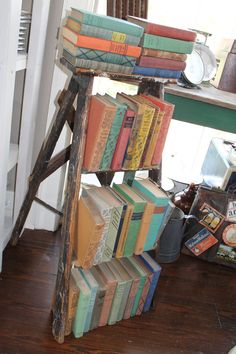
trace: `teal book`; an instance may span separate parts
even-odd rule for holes
[[[131,317],[135,316],[138,310],[138,308],[142,295],[147,278],[147,274],[134,257],[129,257],[128,259],[130,263],[134,266],[139,275],[140,279],[139,285],[138,288],[131,311],[130,315]]]
[[[124,249],[123,256],[131,256],[134,252],[138,234],[140,228],[143,215],[146,204],[146,200],[139,195],[129,186],[125,184],[123,184],[119,185],[114,183],[113,185],[113,189],[117,191],[129,202],[134,206],[134,208],[132,216],[126,238]]]
[[[104,171],[109,169],[110,167],[117,141],[120,132],[121,126],[123,122],[127,107],[125,104],[120,103],[116,100],[108,95],[105,95],[104,98],[116,106],[116,111],[114,119],[110,130],[105,148],[102,158],[100,166],[100,170]]]
[[[66,26],[78,33],[82,35],[84,35],[92,37],[101,38],[127,44],[132,45],[138,46],[140,42],[140,37],[125,34],[125,33],[113,31],[109,29],[105,29],[100,27],[88,25],[80,22],[80,21],[75,18],[68,16]]]
[[[101,28],[108,29],[114,31],[120,32],[131,35],[135,36],[140,37],[143,35],[144,29],[141,27],[137,25],[131,23],[124,20],[108,16],[102,15],[101,15],[83,10],[78,10],[72,7],[71,11],[71,15],[72,17],[77,19],[82,23],[89,25],[96,26]]]
[[[80,272],[78,268],[74,268],[70,271],[76,283],[76,285],[79,289],[80,292],[79,295],[75,317],[72,326],[72,330],[76,338],[83,336],[88,310],[90,302],[91,295],[91,291],[85,280]]]
[[[144,251],[152,250],[156,245],[158,235],[164,221],[165,214],[168,209],[169,203],[169,198],[167,194],[162,190],[160,188],[157,184],[149,179],[135,179],[132,185],[141,192],[145,195],[152,201],[153,201],[156,207],[155,207],[148,233],[146,239],[144,246]]]
[[[104,51],[87,48],[80,47],[76,46],[72,43],[66,39],[64,37],[63,42],[63,48],[65,49],[72,55],[79,59],[91,60],[94,61],[106,63],[110,63],[132,67],[134,67],[134,66],[136,62],[136,58],[129,56],[112,53]]]
[[[91,291],[91,296],[86,319],[84,329],[84,333],[88,332],[90,328],[90,325],[94,308],[96,296],[97,295],[98,287],[99,286],[97,282],[93,276],[90,270],[86,269],[80,269],[80,271],[82,275],[85,280]]]
[[[190,54],[192,53],[195,42],[185,41],[182,40],[165,37],[158,36],[149,34],[144,34],[144,35],[141,41],[141,46],[152,49],[166,51],[178,53]]]
[[[96,267],[93,267],[90,269],[93,276],[97,282],[99,286],[98,287],[97,293],[96,295],[94,307],[90,324],[90,330],[97,328],[99,325],[101,315],[107,290],[106,285],[104,281],[97,270]]]

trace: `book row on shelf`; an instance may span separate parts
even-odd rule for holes
[[[72,8],[70,15],[66,19],[65,25],[63,28],[62,35],[63,57],[74,66],[89,69],[139,75],[178,79],[186,66],[187,54],[191,54],[193,50],[196,38],[196,33],[192,31],[175,28],[151,23],[146,20],[130,16],[128,16],[127,21],[108,16],[104,16]]]
[[[88,122],[83,167],[84,171],[91,172],[103,171],[136,170],[142,168],[154,168],[160,164],[162,154],[170,122],[174,109],[174,105],[168,102],[149,95],[136,95],[132,96],[118,92],[115,99],[106,94],[103,96],[98,94],[91,97],[88,116]]]
[[[161,267],[152,259],[148,253],[144,253],[140,256],[135,256],[119,259],[113,259],[110,261],[93,267],[88,270],[81,269],[76,267],[72,268],[69,287],[69,292],[68,309],[65,330],[65,335],[69,335],[72,331],[76,338],[81,337],[87,332],[101,326],[112,325],[121,320],[129,318],[140,314],[149,310],[158,281],[161,270]]]

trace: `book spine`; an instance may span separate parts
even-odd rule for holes
[[[66,336],[70,334],[72,330],[72,324],[75,316],[77,305],[79,293],[79,289],[78,289],[74,280],[72,276],[70,277],[69,290],[68,308],[67,315],[65,329],[65,334]]]
[[[143,252],[144,246],[148,232],[151,222],[152,216],[154,211],[155,205],[152,203],[147,202],[144,212],[142,221],[140,229],[137,237],[137,241],[135,247],[134,253],[137,255],[141,254]]]
[[[99,244],[98,245],[95,257],[94,256],[93,266],[102,262],[102,256],[104,251],[105,245],[108,235],[109,227],[111,216],[111,211],[109,210],[103,210],[102,209],[101,214],[104,220],[104,224],[105,222],[103,233]]]
[[[121,282],[117,284],[116,290],[115,292],[113,301],[111,310],[109,316],[108,324],[110,325],[115,324],[117,320],[118,312],[120,308],[121,303],[123,294],[124,294],[125,286],[126,286],[125,282]]]
[[[149,290],[147,295],[146,300],[143,307],[143,312],[145,312],[149,311],[152,301],[157,285],[159,279],[160,273],[161,272],[155,272],[153,275],[152,282],[151,282]]]
[[[138,305],[137,312],[136,310],[136,315],[141,315],[141,314],[143,310],[144,305],[149,291],[153,276],[153,274],[151,274],[147,276],[144,284],[140,299]]]
[[[143,44],[142,44],[144,48],[148,48],[160,50],[186,54],[191,54],[192,50],[193,50],[194,42],[185,41],[181,40],[164,37],[156,36],[148,34],[144,34],[143,39]]]
[[[117,235],[115,242],[114,250],[113,251],[113,256],[116,253],[120,238],[124,223],[125,219],[125,217],[127,210],[127,206],[128,208],[127,204],[124,204],[123,207],[120,221],[118,230]]]
[[[146,280],[146,276],[141,276],[138,288],[138,290],[135,297],[133,306],[131,312],[131,317],[135,316],[138,308],[139,303],[142,293],[144,285]]]
[[[92,330],[98,327],[99,325],[100,318],[106,293],[106,289],[102,289],[98,290],[94,306],[94,310],[93,312],[91,321],[90,326],[90,330]]]
[[[89,169],[91,171],[98,171],[99,169],[100,163],[106,144],[108,138],[109,132],[111,128],[112,122],[114,118],[114,114],[113,110],[107,109],[106,108],[103,118],[100,133],[95,144],[93,153],[91,157]]]
[[[157,50],[153,49],[143,48],[142,51],[142,56],[146,56],[162,58],[176,60],[182,61],[186,61],[187,59],[187,54],[179,53],[173,53],[173,52]]]
[[[165,69],[175,70],[182,71],[184,70],[186,66],[186,62],[176,60],[157,58],[145,56],[141,56],[139,60],[139,66],[148,67],[154,67]]]
[[[163,206],[156,206],[156,207],[152,216],[151,222],[147,236],[145,241],[144,248],[143,250],[146,251],[153,249],[155,245],[157,238],[158,233],[161,226],[163,217],[165,212],[165,207]]]
[[[133,125],[135,116],[134,112],[130,110],[127,110],[120,130],[115,149],[111,164],[111,168],[113,171],[121,169],[126,149],[129,139]]]
[[[99,322],[99,326],[103,326],[107,325],[111,308],[116,288],[116,283],[117,285],[116,281],[114,284],[109,284],[106,293],[102,310]]]
[[[122,320],[124,315],[125,309],[127,302],[131,287],[132,283],[132,281],[127,281],[126,284],[122,298],[122,299],[119,311],[118,310],[117,321],[121,321]]]
[[[192,31],[189,31],[171,27],[165,26],[160,25],[152,23],[148,23],[147,27],[146,28],[146,33],[158,36],[166,37],[171,38],[178,39],[186,41],[195,41],[196,39],[196,33]]]
[[[129,205],[128,204],[127,208],[121,233],[117,248],[116,253],[116,258],[119,258],[123,256],[124,249],[127,235],[132,217],[133,211],[133,206]]]
[[[122,208],[120,207],[114,207],[112,210],[110,223],[108,231],[108,236],[106,240],[105,246],[102,258],[102,262],[106,262],[111,260],[113,253],[115,242],[117,235],[118,230],[122,212]]]
[[[95,302],[96,297],[98,288],[97,287],[93,287],[95,288],[91,289],[91,296],[90,301],[88,307],[87,317],[86,317],[84,329],[84,333],[88,332],[90,328],[91,321],[94,308]]]
[[[169,78],[178,79],[181,75],[181,71],[162,69],[157,68],[153,68],[141,67],[136,65],[134,68],[133,73],[133,74],[147,76],[154,76],[164,78]]]
[[[85,256],[83,260],[80,265],[82,268],[87,269],[91,268],[93,264],[95,258],[99,243],[101,242],[102,234],[103,236],[104,226],[97,225],[93,234],[93,238],[92,238]]]
[[[137,280],[133,280],[129,295],[129,297],[128,297],[124,313],[123,319],[127,319],[130,318],[131,314],[131,311],[134,304],[134,299],[135,301],[136,294],[138,290],[140,280],[138,278]]]
[[[118,137],[124,117],[125,113],[125,107],[118,107],[116,113],[112,126],[110,130],[106,145],[102,159],[100,166],[100,170],[106,170],[110,167],[113,155]]]
[[[139,26],[131,26],[128,22],[124,21],[115,21],[114,19],[107,16],[105,17],[100,17],[95,15],[97,14],[85,14],[84,13],[82,22],[86,24],[98,27],[120,32],[139,37],[141,37],[143,33],[143,29]]]
[[[145,106],[144,112],[143,115],[140,115],[138,120],[135,124],[134,128],[131,135],[130,143],[128,146],[127,152],[127,156],[124,163],[124,167],[128,169],[137,169],[139,166],[141,158],[147,138],[151,125],[153,117],[155,111],[152,107]]]
[[[134,67],[134,66],[136,62],[136,58],[129,56],[116,54],[103,51],[85,48],[80,48],[78,47],[76,51],[76,56],[78,59],[82,59],[95,61],[99,62],[110,63],[121,65],[124,65],[130,67]]]
[[[78,338],[82,336],[83,336],[84,331],[84,327],[87,314],[88,307],[90,299],[90,294],[83,294],[83,292],[80,292],[79,298],[78,302],[75,316],[72,327],[73,332],[75,337]]]
[[[125,242],[124,251],[123,256],[127,257],[132,255],[134,252],[136,242],[138,233],[141,225],[141,221],[143,216],[143,210],[141,211],[138,207],[138,209],[135,207],[132,215],[130,223],[129,228]]]

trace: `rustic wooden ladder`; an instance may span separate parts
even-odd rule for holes
[[[59,100],[60,108],[49,133],[42,146],[32,172],[29,178],[28,190],[21,208],[12,233],[11,244],[15,246],[19,239],[32,204],[35,200],[51,210],[58,213],[58,211],[36,197],[37,192],[41,182],[69,160],[67,184],[61,229],[61,240],[62,244],[59,261],[55,292],[52,329],[54,337],[59,343],[63,343],[68,302],[69,282],[72,260],[73,232],[77,200],[79,195],[82,165],[86,132],[86,127],[89,98],[92,92],[93,78],[97,73],[78,71],[74,71],[66,91],[64,90]],[[129,80],[139,82],[139,93],[149,93],[160,98],[164,98],[164,85],[162,81],[157,81],[153,78],[137,77],[127,75],[111,74],[106,73],[104,76],[121,81],[125,81]],[[72,144],[52,158],[51,157],[66,120],[73,131]],[[99,180],[102,185],[110,185],[114,176],[114,172],[97,172],[96,174]],[[157,169],[149,170],[149,176],[154,180],[158,180],[159,176],[159,172]],[[126,180],[133,179],[136,173],[127,171],[124,176]],[[73,105],[77,95],[77,107],[74,112]]]

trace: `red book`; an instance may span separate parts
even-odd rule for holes
[[[116,170],[120,170],[122,167],[125,154],[128,143],[132,128],[135,116],[135,112],[131,109],[127,109],[126,112],[120,131],[114,153],[111,165],[111,169],[114,171]]]
[[[184,70],[186,66],[186,62],[175,60],[158,58],[146,56],[141,56],[139,62],[139,66],[157,68],[167,69],[174,70],[182,71]]]
[[[162,100],[150,95],[146,95],[140,94],[148,100],[157,106],[164,112],[164,116],[162,120],[162,124],[161,125],[159,134],[157,139],[155,148],[154,153],[152,159],[152,165],[155,166],[159,164],[160,164],[165,143],[170,123],[173,113],[174,109],[174,105],[166,101]]]
[[[197,36],[196,32],[188,30],[166,26],[158,24],[152,23],[145,19],[131,16],[127,16],[128,21],[138,25],[144,28],[145,33],[146,33],[159,36],[173,38],[188,41],[192,41],[193,43],[196,39],[196,35]]]

